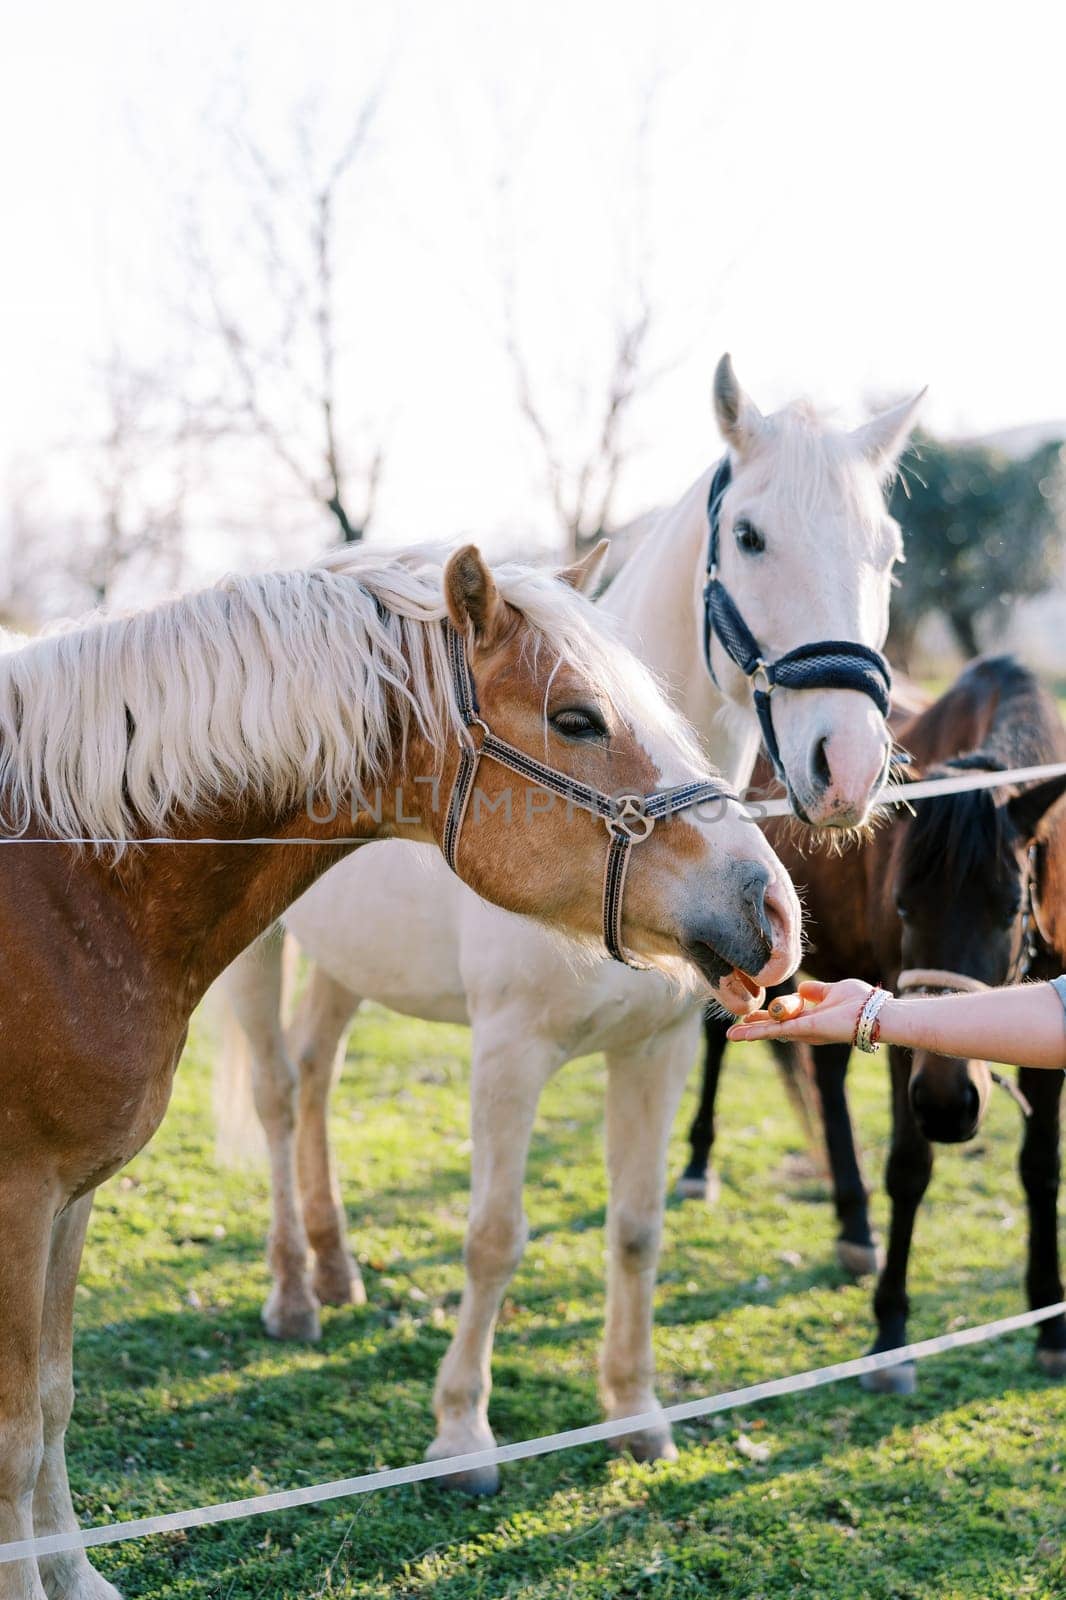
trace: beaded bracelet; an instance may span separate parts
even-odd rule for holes
[[[890,991],[875,987],[867,997],[857,1016],[852,1041],[853,1046],[866,1053],[873,1053],[876,1049],[879,1039],[880,1031],[879,1014],[883,1006],[891,997]]]

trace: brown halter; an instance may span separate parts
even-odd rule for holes
[[[603,819],[610,837],[604,877],[602,924],[603,940],[611,957],[635,969],[644,965],[628,957],[622,943],[622,915],[624,890],[632,846],[650,836],[656,822],[709,799],[738,799],[722,781],[694,781],[645,796],[631,793],[609,796],[538,761],[495,735],[481,717],[462,635],[447,621],[445,627],[454,688],[463,727],[460,733],[460,756],[448,803],[441,850],[455,873],[463,825],[481,758],[490,758],[535,785]],[[473,729],[480,729],[480,740],[474,738]]]

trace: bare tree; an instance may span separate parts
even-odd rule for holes
[[[359,446],[351,418],[341,421],[343,387],[340,381],[342,346],[336,265],[341,201],[360,159],[365,153],[380,98],[376,92],[365,100],[338,152],[325,160],[318,154],[314,114],[306,107],[292,119],[296,159],[288,165],[273,159],[252,136],[231,126],[222,137],[230,162],[229,178],[241,209],[240,224],[233,246],[213,253],[206,243],[202,219],[191,220],[187,232],[189,253],[207,311],[201,325],[224,351],[229,386],[200,407],[215,437],[245,437],[263,445],[299,491],[334,518],[343,543],[363,540],[374,518],[385,459],[384,441],[364,428]]]
[[[184,569],[194,427],[164,369],[138,369],[117,348],[96,371],[97,424],[86,437],[68,439],[55,449],[64,469],[59,476],[38,462],[19,461],[9,474],[7,501],[9,548],[5,609],[25,623],[53,613],[108,605],[124,590],[130,599],[176,588]]]
[[[163,373],[133,367],[115,350],[101,369],[102,423],[100,434],[84,451],[95,504],[95,532],[90,531],[81,552],[72,552],[94,604],[105,605],[120,581],[136,579],[142,586],[148,576],[155,587],[175,588],[184,566],[187,504],[190,487],[189,449],[197,435],[193,420]]]
[[[649,372],[645,359],[651,320],[650,304],[641,285],[632,312],[617,317],[612,358],[595,415],[588,422],[584,447],[565,443],[550,419],[549,411],[540,403],[517,330],[513,289],[508,287],[507,324],[507,350],[513,372],[519,408],[539,448],[552,507],[570,557],[579,556],[613,531],[614,502],[632,447],[628,425],[633,408],[657,375]]]
[[[505,347],[513,377],[519,410],[541,458],[548,495],[568,556],[576,557],[616,530],[616,502],[622,480],[638,445],[631,426],[642,401],[666,369],[651,367],[649,353],[653,322],[646,218],[650,211],[650,183],[647,160],[659,76],[653,73],[641,95],[632,137],[631,240],[627,251],[620,236],[613,254],[620,260],[631,258],[598,359],[592,364],[598,374],[589,384],[588,370],[567,380],[564,394],[550,401],[536,381],[519,325],[515,246],[505,226],[501,240]],[[502,212],[506,212],[511,189],[510,173],[504,169],[497,182]],[[599,303],[589,319],[595,327]]]

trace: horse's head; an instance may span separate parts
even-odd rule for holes
[[[644,667],[604,630],[603,619],[576,590],[580,568],[563,575],[569,583],[523,567],[490,572],[473,546],[453,554],[445,571],[445,594],[451,622],[464,640],[481,718],[491,733],[542,765],[610,797],[653,792],[712,778],[688,729]],[[736,971],[770,984],[793,970],[798,962],[800,913],[791,882],[759,830],[733,801],[715,801],[660,820],[630,851],[622,904],[621,942],[637,956],[665,968],[694,964],[731,1011],[749,1010],[752,1002]],[[456,869],[479,893],[508,909],[530,914],[602,946],[604,877],[610,837],[604,820],[491,759],[481,759],[463,823]],[[443,796],[454,782],[459,739],[445,753]],[[474,742],[484,744],[483,728],[472,725]],[[441,837],[444,803],[435,830]]]
[[[720,505],[718,575],[768,662],[806,645],[842,640],[880,651],[887,634],[892,568],[902,553],[899,529],[886,506],[885,489],[913,425],[920,394],[849,433],[828,427],[806,404],[795,404],[765,418],[738,384],[728,355],[716,370],[714,395],[717,418],[730,452],[731,480]],[[870,697],[850,687],[788,688],[778,684],[771,694],[772,718],[792,807],[801,818],[816,827],[847,828],[862,822],[886,772],[891,741],[882,716]],[[713,668],[725,692],[736,702],[750,707],[753,686],[717,641],[712,647]]]
[[[980,790],[919,801],[914,818],[901,823],[890,884],[901,923],[901,973],[908,992],[961,992],[1019,981],[1027,970],[1030,943],[1036,938],[1032,842],[1045,813],[1064,794],[1066,779],[1059,778],[1026,791]],[[909,1089],[910,1104],[922,1133],[932,1141],[952,1143],[971,1139],[979,1128],[992,1086],[987,1063],[946,1057],[929,1051],[914,1051]],[[957,775],[959,766],[950,764],[925,776]]]

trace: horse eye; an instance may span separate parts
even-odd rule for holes
[[[605,722],[599,711],[590,707],[567,707],[551,714],[550,720],[554,729],[566,738],[581,740],[606,739],[608,730]]]
[[[749,554],[759,554],[764,552],[766,547],[764,534],[745,518],[739,518],[734,525],[734,535],[739,548]]]

